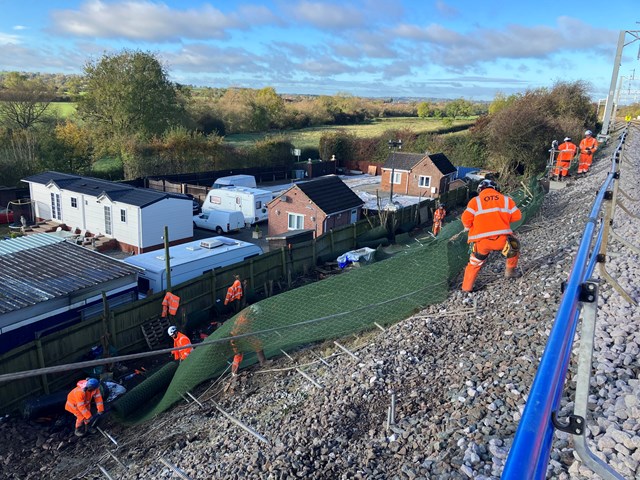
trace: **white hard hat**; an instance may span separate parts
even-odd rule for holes
[[[592,135],[592,131],[590,130],[586,130],[585,133],[585,135]]]
[[[569,137],[565,137],[564,140],[565,142],[570,141],[571,141],[571,138]]]
[[[176,326],[170,326],[167,331],[168,335],[172,336],[173,335],[176,333],[177,333],[178,330]]]

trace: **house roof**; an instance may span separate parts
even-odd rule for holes
[[[333,175],[323,177],[295,185],[326,214],[331,214],[362,206],[364,202],[338,177]]]
[[[51,183],[55,184],[58,188],[81,194],[97,197],[104,196],[108,197],[111,201],[124,203],[140,207],[144,207],[166,198],[179,198],[186,201],[187,199],[175,196],[169,193],[147,189],[134,187],[123,183],[112,182],[91,177],[86,177],[52,171],[46,171],[23,179],[22,181],[42,184],[47,185]]]
[[[125,263],[68,242],[53,235],[42,233],[19,238],[0,241],[0,315],[56,298],[63,297],[87,288],[97,287],[105,282],[135,274],[139,270]]]
[[[394,152],[387,157],[384,166],[385,169],[390,169],[392,168],[400,170],[410,171],[420,162],[425,158],[428,157],[443,175],[454,173],[456,169],[446,156],[442,153],[429,154]]]

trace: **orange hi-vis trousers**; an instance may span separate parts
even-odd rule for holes
[[[581,151],[579,158],[579,164],[577,173],[587,173],[589,170],[591,166],[593,159],[593,154],[584,152],[583,154]]]
[[[472,291],[476,279],[481,269],[489,255],[492,251],[502,251],[508,238],[505,234],[496,236],[481,238],[473,243],[472,252],[470,255],[469,262],[465,269],[462,290],[468,292]],[[517,267],[519,254],[511,258],[506,258],[506,267],[514,269]]]

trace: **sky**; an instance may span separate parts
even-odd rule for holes
[[[612,0],[602,3],[567,0],[344,0],[340,1],[294,0],[201,1],[193,0],[152,1],[148,0],[0,0],[0,71],[82,73],[85,64],[99,60],[102,55],[128,49],[153,53],[165,64],[171,80],[188,85],[219,87],[275,88],[278,93],[331,95],[339,93],[370,97],[459,98],[490,101],[498,93],[511,94],[553,85],[557,81],[585,81],[594,100],[605,98],[609,89],[619,32],[640,29],[640,0]],[[635,76],[640,44],[639,40],[624,48],[619,75],[629,84],[629,95],[636,87]],[[627,41],[636,40],[627,33]]]

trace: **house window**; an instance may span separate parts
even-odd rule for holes
[[[70,200],[71,202],[71,206],[72,208],[76,208],[78,207],[77,202],[77,198],[73,197],[72,196]]]
[[[122,223],[126,223],[126,211],[125,209],[121,209],[120,211],[120,215],[121,221]]]
[[[401,184],[402,182],[402,173],[400,172],[393,172],[392,176],[392,180],[391,178],[393,184]]]
[[[304,228],[304,215],[289,213],[288,216],[288,230],[299,230]]]
[[[431,177],[429,176],[421,176],[423,175],[419,176],[419,180],[418,183],[419,187],[424,188],[430,187]]]
[[[105,234],[107,235],[111,235],[112,233],[112,226],[111,211],[111,207],[109,206],[104,206],[104,212],[105,230]]]

